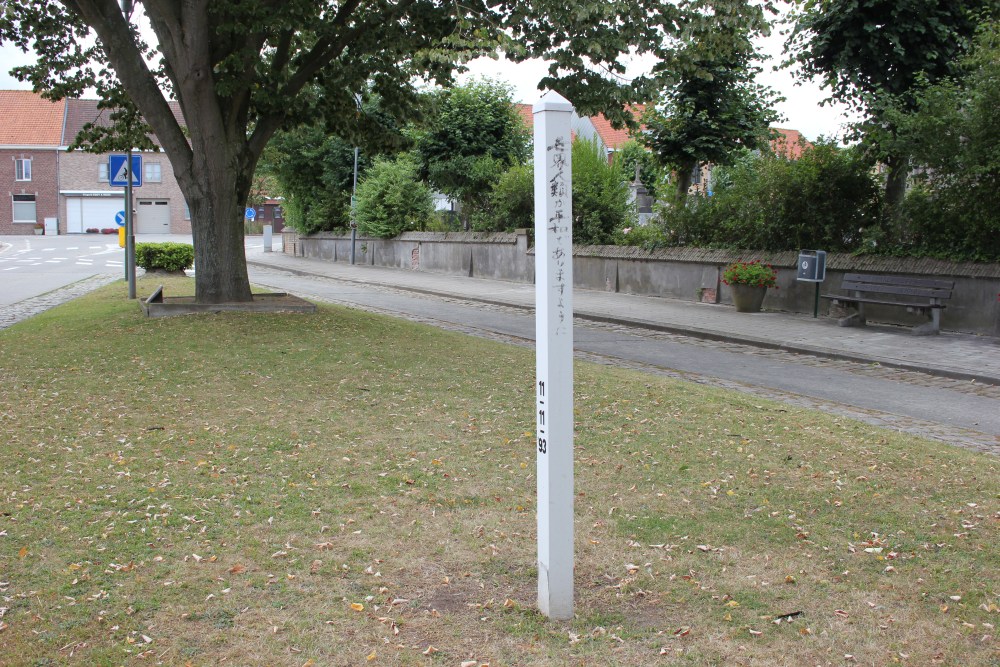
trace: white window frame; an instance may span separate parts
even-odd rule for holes
[[[144,170],[144,182],[153,183],[162,183],[162,166],[160,162],[152,162],[146,161],[143,166]]]
[[[12,194],[11,198],[12,206],[12,222],[16,224],[35,224],[38,222],[37,211],[37,195],[24,193],[25,194]],[[31,202],[34,206],[34,217],[30,219],[18,219],[17,217],[18,203],[23,204],[28,204],[27,200],[17,201],[17,197],[31,197]]]
[[[109,183],[109,164],[106,160],[98,163],[98,182],[105,183]]]
[[[15,181],[24,182],[32,181],[32,158],[15,158]]]

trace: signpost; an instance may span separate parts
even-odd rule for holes
[[[128,291],[130,300],[136,298],[135,244],[133,210],[133,187],[142,187],[142,155],[134,155],[131,149],[125,154],[109,154],[109,186],[114,187],[125,187],[124,225],[125,229],[125,270],[128,283]]]
[[[252,207],[247,207],[245,210],[245,218],[250,221],[255,220],[256,216],[256,209]]]
[[[540,611],[550,619],[565,620],[573,618],[574,522],[573,495],[573,364],[571,127],[572,105],[557,93],[549,91],[533,106],[534,122],[535,272],[536,280],[536,437],[538,576],[538,603]]]

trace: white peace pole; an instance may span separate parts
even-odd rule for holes
[[[571,152],[571,127],[572,105],[557,93],[549,91],[533,107],[534,123],[535,272],[536,288],[536,398],[537,438],[536,442],[538,558],[538,603],[540,611],[549,618],[563,620],[573,619],[574,522],[573,495],[573,362]]]

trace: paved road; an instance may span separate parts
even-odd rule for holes
[[[634,327],[577,320],[575,338],[579,357],[734,389],[847,416],[1000,455],[1000,388],[915,372],[695,338]],[[529,346],[533,344],[534,318],[524,309],[425,294],[379,285],[349,282],[317,276],[297,275],[273,267],[253,266],[250,271],[253,282],[313,299],[404,317],[451,329]]]
[[[0,305],[11,305],[97,275],[112,275],[124,278],[124,252],[118,245],[117,236],[93,235],[76,235],[72,236],[9,236],[0,238]]]

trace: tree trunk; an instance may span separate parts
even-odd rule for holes
[[[888,169],[885,192],[885,199],[887,207],[891,210],[896,208],[903,200],[905,196],[907,181],[909,174],[909,157],[905,156],[893,156],[888,158],[886,162]]]
[[[679,165],[680,166],[676,173],[677,177],[677,189],[676,193],[678,205],[682,205],[686,202],[687,196],[693,180],[693,172],[698,163],[693,161]]]
[[[192,199],[190,207],[195,256],[195,293],[197,303],[247,302],[252,301],[245,254],[243,216],[243,205],[238,199],[236,189],[221,183],[208,183],[202,196]],[[229,180],[212,175],[208,180],[213,181]]]
[[[198,179],[178,179],[189,204],[195,255],[195,282],[196,302],[203,303],[247,302],[252,300],[245,253],[243,214],[249,193],[252,177],[239,153],[240,149],[230,144],[229,149],[217,150],[194,150],[192,173],[200,175]]]

